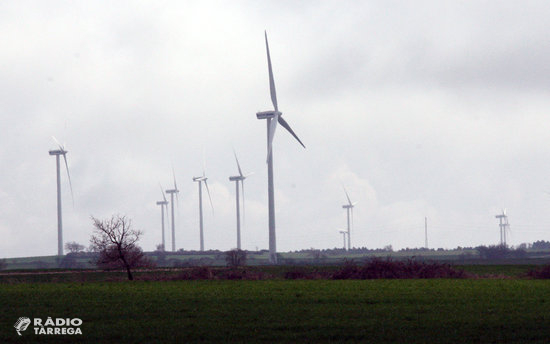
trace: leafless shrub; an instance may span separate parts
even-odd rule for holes
[[[228,267],[238,267],[246,265],[247,254],[246,251],[238,249],[232,249],[234,250],[227,251],[225,254],[225,259]]]
[[[136,244],[143,232],[131,229],[131,220],[124,216],[118,215],[113,215],[110,219],[102,220],[92,217],[93,223],[95,229],[90,241],[94,251],[98,252],[98,256],[96,262],[97,266],[104,269],[110,269],[123,268],[127,271],[128,279],[133,281],[133,275],[131,270],[137,267],[151,266],[152,264],[145,256],[140,247]]]

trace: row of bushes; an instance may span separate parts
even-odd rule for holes
[[[361,265],[349,260],[343,265],[332,270],[324,270],[295,267],[285,272],[283,278],[288,279],[400,279],[425,278],[461,278],[465,277],[464,271],[452,268],[449,264],[421,262],[413,260],[403,261],[394,261],[390,259],[372,259]],[[272,279],[278,277],[261,270],[243,267],[225,268],[216,268],[204,266],[183,269],[179,274],[153,277],[153,279],[180,280],[251,280]],[[144,278],[150,279],[151,277],[144,276]]]
[[[448,264],[433,262],[426,262],[410,259],[406,261],[393,261],[389,259],[384,260],[380,259],[374,259],[367,261],[362,267],[352,262],[345,264],[333,274],[332,279],[414,279],[437,278],[461,278],[465,277],[464,271],[455,269]]]

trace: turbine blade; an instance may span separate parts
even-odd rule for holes
[[[160,186],[161,193],[165,202],[167,202],[167,200],[165,196],[165,191],[164,193],[163,188],[161,184],[159,182],[159,188]]]
[[[234,154],[238,168],[239,173],[242,178],[243,176],[243,174],[238,160],[235,150],[234,152],[233,150]]]
[[[268,68],[269,74],[270,90],[271,98],[275,111],[278,111],[278,107],[276,93],[275,84],[273,76],[272,67],[270,56],[268,41],[267,37],[267,33],[265,30],[266,52],[267,50]]]
[[[294,138],[305,148],[305,146],[302,142],[294,132],[289,125],[282,117],[283,116],[279,116],[278,119],[279,124],[289,131]]]
[[[177,185],[175,173],[174,167],[172,165],[173,179],[174,187],[176,199],[176,203],[178,208],[179,208],[179,199],[178,195],[179,191],[177,187]]]
[[[205,149],[203,145],[202,156],[202,162],[203,172],[202,176],[203,178],[206,177],[205,172],[206,167],[205,154]]]
[[[347,192],[346,188],[343,186],[348,202],[350,206],[354,206],[353,205]]]
[[[62,151],[64,151],[64,147],[53,135],[52,138],[54,141]]]
[[[177,190],[177,185],[175,173],[174,167],[172,165],[173,179],[174,189]]]
[[[209,199],[212,211],[213,215],[214,214],[214,210],[212,201],[211,196],[208,185],[206,178],[204,181],[207,192]]]
[[[267,159],[268,161],[272,153],[272,145],[278,121],[279,115],[275,113],[275,116],[271,119],[268,136],[268,155]]]
[[[68,178],[71,194],[71,195],[73,206],[74,208],[74,196],[73,191],[72,184],[70,176],[68,164],[66,156],[66,153],[64,153],[63,156],[66,168]]]

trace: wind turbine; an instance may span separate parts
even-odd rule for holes
[[[239,181],[241,184],[242,189],[243,205],[243,218],[244,216],[244,181],[247,177],[251,175],[252,173],[245,175],[243,175],[238,159],[235,152],[234,153],[239,173],[239,176],[230,176],[229,179],[231,181],[235,181],[236,191],[236,207],[237,229],[237,249],[240,250],[241,248],[241,244],[240,221],[240,216],[239,195]]]
[[[203,220],[202,197],[202,183],[204,182],[207,191],[211,206],[213,212],[213,207],[211,198],[208,185],[207,183],[207,179],[208,179],[205,174],[204,161],[203,163],[203,172],[202,176],[197,177],[193,177],[193,182],[198,182],[199,194],[199,207],[200,229],[200,251],[204,251],[204,241]]]
[[[346,234],[349,233],[345,230],[339,229],[339,233],[343,235],[343,249],[346,250]]]
[[[351,242],[350,238],[351,234],[351,227],[353,224],[353,210],[354,206],[359,202],[353,202],[351,201],[346,189],[345,190],[345,186],[344,189],[348,202],[348,204],[343,205],[342,208],[346,209],[347,215],[347,225],[348,245],[348,249],[351,249]]]
[[[73,192],[66,155],[68,152],[63,145],[62,145],[53,137],[52,137],[58,146],[59,149],[55,150],[50,150],[49,155],[56,156],[56,166],[57,188],[57,208],[58,230],[58,256],[63,256],[63,250],[62,209],[61,191],[60,170],[60,156],[63,156],[67,173],[71,195],[74,203]]]
[[[173,171],[173,189],[165,190],[165,192],[171,196],[171,220],[172,248],[172,252],[175,252],[175,228],[174,209],[174,194],[176,195],[176,199],[177,199],[177,195],[179,192],[176,181],[174,169]]]
[[[163,201],[157,201],[156,204],[161,206],[161,218],[162,238],[162,250],[166,252],[165,239],[165,219],[164,214],[166,208],[166,212],[168,212],[167,206],[168,202],[166,198],[163,190],[161,185],[160,190],[161,188],[161,193],[163,197]]]
[[[509,225],[508,218],[506,214],[506,208],[502,209],[502,214],[494,216],[499,219],[500,239],[500,245],[505,247],[507,246],[506,239],[506,231],[509,230]]]
[[[273,167],[273,159],[272,144],[277,124],[283,126],[305,149],[304,145],[294,132],[289,125],[282,117],[282,113],[278,109],[275,84],[273,76],[272,67],[269,50],[267,35],[265,31],[265,39],[267,56],[269,79],[271,100],[275,110],[259,112],[256,115],[258,119],[267,119],[267,154],[268,176],[268,193],[269,215],[269,259],[272,264],[277,264],[276,243],[275,215],[274,194]]]

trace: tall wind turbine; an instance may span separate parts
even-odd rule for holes
[[[161,185],[161,193],[163,197],[163,201],[157,201],[156,204],[161,206],[161,219],[162,239],[162,250],[166,252],[165,239],[165,218],[164,216],[165,212],[165,208],[166,210],[166,214],[168,210],[167,208],[168,202],[166,198],[163,190]]]
[[[351,229],[353,222],[353,210],[354,206],[359,202],[353,202],[351,201],[346,189],[345,190],[345,186],[344,189],[348,202],[348,204],[343,205],[342,208],[346,209],[347,213],[347,225],[348,245],[348,249],[351,249],[351,239],[350,241],[351,233]]]
[[[59,149],[55,150],[50,150],[49,155],[56,156],[56,166],[57,188],[57,209],[58,231],[58,256],[63,256],[63,246],[62,213],[61,184],[60,177],[60,156],[63,156],[67,173],[71,195],[71,196],[74,201],[73,194],[72,185],[70,177],[68,165],[66,155],[68,152],[63,145],[62,145],[53,137],[54,140],[58,146]]]
[[[203,165],[203,172],[202,176],[197,177],[193,177],[193,182],[198,182],[199,194],[199,207],[200,229],[200,251],[204,251],[204,242],[203,219],[202,196],[202,183],[204,182],[207,191],[211,206],[213,212],[213,207],[211,198],[208,185],[207,183],[207,179],[208,179],[205,174],[204,163]]]
[[[272,144],[277,124],[283,126],[305,149],[304,145],[288,124],[282,117],[282,113],[278,109],[275,84],[273,75],[267,36],[265,31],[265,39],[267,56],[269,79],[271,100],[275,110],[259,112],[256,115],[258,119],[267,119],[267,154],[268,176],[268,192],[269,214],[269,259],[272,264],[277,264],[276,243],[275,214],[274,195],[273,164],[273,157]]]
[[[241,244],[240,221],[240,216],[239,195],[239,181],[241,184],[242,189],[243,205],[243,217],[244,215],[244,181],[247,177],[251,175],[252,173],[245,175],[243,175],[238,159],[235,152],[234,152],[239,174],[238,176],[230,176],[229,179],[231,181],[235,181],[236,191],[236,207],[237,229],[237,249],[240,250],[241,248]]]
[[[174,208],[174,195],[176,195],[176,199],[179,192],[176,181],[174,169],[173,171],[173,189],[165,190],[165,192],[171,196],[171,223],[172,245],[172,252],[175,252],[175,227]]]

